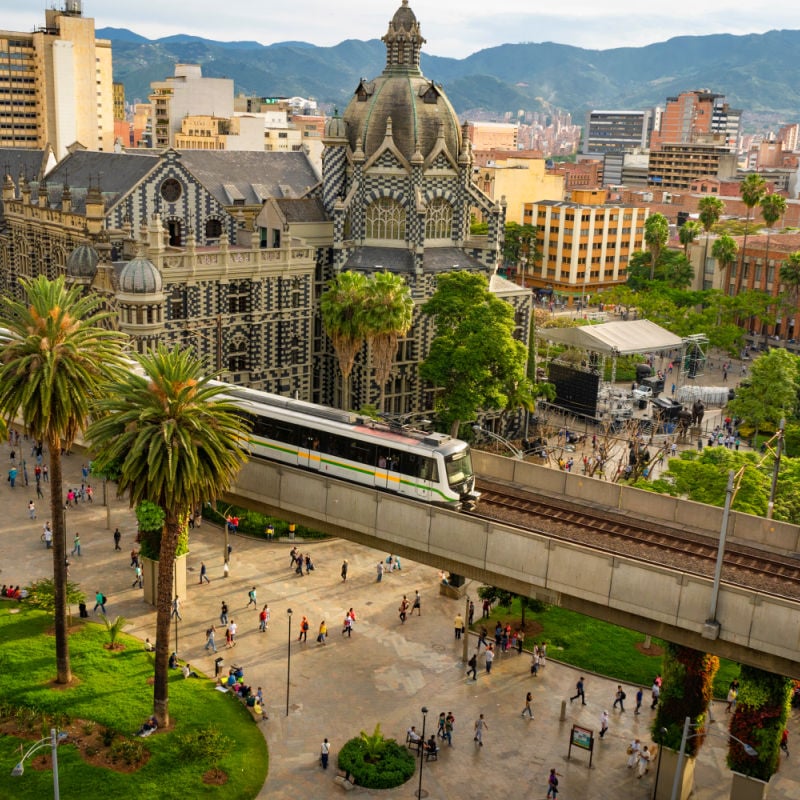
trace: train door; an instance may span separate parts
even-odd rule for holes
[[[377,467],[375,471],[375,486],[384,489],[391,491],[398,492],[401,484],[400,479],[400,458],[399,453],[386,448],[378,447],[378,456]]]
[[[299,432],[297,452],[297,466],[308,469],[311,465],[310,460],[310,454],[312,451],[314,439],[314,434],[311,430],[303,428]],[[319,463],[317,459],[317,464]]]

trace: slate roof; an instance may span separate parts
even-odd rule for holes
[[[298,198],[320,182],[305,152],[219,151],[183,150],[180,154],[180,162],[222,205],[232,206],[231,195],[240,196],[246,205],[261,205],[267,197],[283,198],[290,197]]]
[[[461,249],[453,247],[432,247],[425,249],[423,260],[423,271],[435,273],[456,270],[471,270],[485,272],[487,268],[484,264]]]
[[[16,185],[18,184],[20,176],[24,176],[27,181],[38,181],[46,167],[46,163],[50,150],[43,149],[0,148],[0,170],[3,180],[6,175],[10,175]]]
[[[377,269],[383,269],[396,273],[412,273],[414,269],[414,258],[410,250],[402,248],[387,248],[366,246],[353,249],[344,267],[345,269],[369,271]],[[463,250],[453,247],[436,248],[432,247],[425,250],[423,257],[423,273],[435,273],[466,269],[485,272],[486,266]]]
[[[327,222],[329,219],[322,202],[319,198],[305,198],[301,199],[277,199],[276,203],[287,222],[292,223],[319,222]]]
[[[85,212],[85,201],[89,187],[99,184],[107,209],[145,177],[159,163],[159,152],[145,150],[122,153],[110,153],[80,150],[65,156],[45,178],[51,207],[60,208],[64,184],[69,186],[71,194],[73,211],[81,213]],[[38,195],[38,191],[32,191],[33,201]]]

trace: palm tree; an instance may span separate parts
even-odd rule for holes
[[[203,363],[190,352],[160,346],[157,350],[136,357],[145,375],[128,372],[110,387],[109,395],[98,403],[99,418],[86,431],[101,470],[112,463],[119,463],[119,491],[128,492],[131,507],[147,500],[160,507],[165,516],[159,554],[154,692],[154,712],[160,727],[169,725],[168,691],[169,628],[173,591],[173,571],[177,546],[186,527],[189,510],[216,496],[230,485],[244,461],[242,446],[245,435],[245,424],[233,405],[217,395],[223,390],[203,375]]]
[[[768,256],[771,232],[774,225],[786,211],[786,199],[778,194],[772,193],[764,195],[760,202],[762,215],[767,226],[767,238],[765,250],[764,266],[765,276],[768,271]]]
[[[121,345],[124,337],[106,326],[112,314],[100,310],[100,295],[82,295],[80,287],[67,288],[63,276],[51,282],[43,275],[31,280],[21,278],[24,299],[19,301],[6,296],[0,297],[0,326],[6,329],[0,353],[0,414],[8,422],[20,416],[28,434],[35,440],[46,443],[50,461],[50,515],[53,526],[54,619],[57,678],[59,685],[71,682],[67,619],[66,532],[64,516],[61,451],[69,448],[87,423],[92,403],[97,400],[103,386],[123,364]]]
[[[736,276],[735,295],[738,295],[741,290],[746,255],[746,247],[749,223],[752,210],[755,206],[759,205],[766,191],[766,182],[764,178],[757,174],[753,173],[746,176],[740,185],[739,190],[743,201],[747,209],[746,220],[742,250],[742,257]]]
[[[328,287],[320,299],[320,308],[323,324],[336,352],[343,380],[341,408],[347,409],[349,405],[349,381],[356,357],[365,339],[364,309],[367,292],[367,279],[362,273],[348,271],[340,273],[328,283]]]
[[[800,251],[795,251],[789,255],[781,265],[779,275],[781,283],[786,287],[788,298],[788,302],[786,303],[787,311],[792,313],[793,315],[797,313],[798,300],[800,299]]]
[[[414,304],[408,285],[402,276],[385,271],[376,274],[367,284],[367,305],[365,313],[365,334],[368,342],[372,347],[374,359],[375,377],[380,389],[378,408],[382,407],[383,390],[390,375],[397,352],[399,338],[408,332],[412,324]]]
[[[728,295],[730,288],[730,271],[733,265],[736,261],[738,250],[738,245],[736,240],[724,233],[716,239],[712,247],[711,255],[717,261],[719,268],[724,274],[724,294]]]
[[[649,277],[652,282],[654,278],[656,266],[660,258],[661,253],[668,240],[669,234],[669,223],[667,219],[663,214],[657,213],[652,213],[646,220],[644,226],[644,238],[651,256],[650,265],[650,273]]]
[[[679,239],[684,248],[684,256],[688,258],[688,247],[697,237],[703,228],[697,220],[687,220],[681,227],[679,230]]]
[[[706,263],[708,256],[709,235],[713,227],[719,220],[725,208],[724,202],[718,197],[712,195],[708,195],[700,199],[698,206],[698,212],[699,220],[706,234],[703,263],[701,269],[705,271]]]

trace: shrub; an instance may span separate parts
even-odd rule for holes
[[[125,624],[127,624],[127,619],[122,616],[117,616],[112,623],[105,614],[102,615],[109,637],[110,646],[113,649],[116,644],[117,639]]]
[[[179,745],[181,756],[189,761],[200,761],[211,766],[215,767],[233,744],[231,740],[214,727],[206,727],[180,736]]]
[[[741,687],[738,695],[736,709],[730,724],[730,733],[757,750],[757,756],[748,756],[741,745],[735,741],[730,742],[727,763],[730,768],[742,774],[767,782],[778,769],[780,758],[780,740],[788,718],[792,691],[792,680],[745,665],[741,667]]]
[[[125,738],[114,742],[111,748],[111,756],[113,761],[121,760],[128,765],[134,765],[142,763],[146,756],[147,752],[143,742]]]
[[[380,756],[373,763],[367,759],[375,757],[374,737],[380,734],[379,725],[374,735],[364,738],[364,734],[345,743],[338,754],[338,768],[350,774],[353,782],[366,788],[379,789],[393,788],[402,785],[414,774],[416,767],[416,758],[408,749],[400,745],[393,739],[386,740],[381,736]]]

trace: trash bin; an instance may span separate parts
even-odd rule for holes
[[[224,659],[221,657],[217,657],[214,662],[215,666],[215,678],[219,677],[222,670],[222,664],[224,663]]]
[[[641,411],[642,410],[646,409],[647,405],[647,400],[644,398],[640,398],[638,401],[638,407]]]

